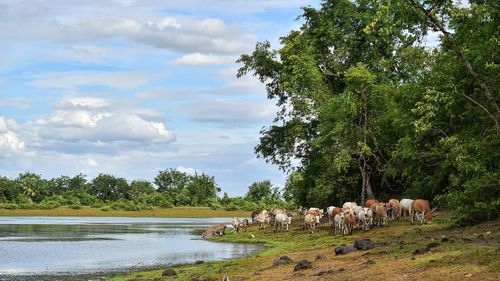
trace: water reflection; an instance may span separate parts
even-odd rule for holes
[[[197,260],[208,260],[234,258],[250,255],[258,246],[220,243],[215,243],[199,239],[199,232],[208,226],[218,223],[228,223],[230,219],[224,218],[188,218],[184,219],[126,218],[62,217],[0,217],[0,275],[32,275],[70,273],[87,273],[125,270],[123,269],[150,267],[176,263],[193,262]]]

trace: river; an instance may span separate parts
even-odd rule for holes
[[[200,234],[202,230],[213,224],[230,222],[231,218],[137,218],[95,217],[0,217],[0,280],[20,280],[24,277],[34,280],[63,280],[65,276],[79,277],[90,275],[94,278],[96,273],[109,274],[113,272],[121,272],[139,269],[151,268],[182,263],[190,263],[200,260],[204,261],[236,258],[250,255],[260,248],[256,245],[221,243],[212,242],[200,239]]]

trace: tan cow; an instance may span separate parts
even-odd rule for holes
[[[390,208],[390,216],[392,220],[399,219],[401,215],[401,208],[399,200],[395,199],[390,199],[388,203]]]
[[[376,224],[379,226],[382,226],[387,224],[387,211],[386,204],[384,203],[376,203],[378,204],[374,204],[369,208],[372,210],[375,223]]]
[[[417,199],[412,203],[410,213],[411,211],[410,217],[411,215],[411,223],[413,224],[415,215],[419,214],[421,223],[426,223],[431,224],[432,222],[432,216],[433,210],[431,210],[430,205],[428,200],[418,199]]]

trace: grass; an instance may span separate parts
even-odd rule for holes
[[[253,256],[236,260],[209,262],[197,265],[189,264],[174,266],[179,275],[172,277],[161,277],[163,269],[135,272],[113,277],[111,281],[135,280],[221,280],[226,273],[230,280],[352,280],[378,280],[388,278],[392,281],[399,280],[499,280],[500,272],[500,221],[490,222],[471,227],[459,228],[451,228],[446,224],[447,214],[436,217],[432,225],[412,225],[405,221],[391,222],[389,227],[375,227],[367,232],[357,231],[351,236],[335,236],[325,223],[320,230],[313,234],[304,233],[301,226],[295,223],[288,233],[273,234],[270,228],[260,231],[253,225],[248,233],[228,234],[222,237],[216,237],[212,240],[219,242],[256,243],[264,245],[265,249]],[[334,256],[334,248],[343,244],[352,245],[358,238],[369,238],[384,245],[368,251],[361,251],[339,256]],[[438,242],[442,244],[423,255],[412,256],[414,249],[425,247],[429,242]],[[295,264],[304,258],[312,262],[313,268],[298,272],[293,271]],[[291,265],[272,266],[273,262],[282,255],[287,255],[295,261]],[[314,260],[319,253],[327,256],[325,260]],[[333,269],[344,269],[333,273],[318,274]],[[441,242],[442,235],[448,237],[450,242]],[[363,265],[369,259],[373,264]],[[250,237],[251,232],[255,238]]]
[[[108,217],[177,217],[175,218],[182,217],[187,218],[200,217],[204,218],[213,217],[248,217],[251,212],[243,211],[236,211],[214,210],[207,207],[178,207],[166,209],[143,210],[137,211],[111,210],[102,210],[99,208],[81,207],[80,209],[62,207],[48,210],[34,209],[16,209],[12,210],[8,209],[0,209],[0,216],[85,216]]]

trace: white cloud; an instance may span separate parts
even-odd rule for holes
[[[163,122],[158,120],[157,116],[151,111],[126,107],[118,101],[114,102],[94,97],[80,97],[76,98],[68,98],[61,101],[50,116],[39,118],[35,122],[24,124],[25,138],[31,141],[26,145],[38,150],[57,150],[67,152],[81,153],[83,151],[99,151],[113,154],[132,147],[140,147],[144,148],[171,143],[176,140],[176,136],[168,130]]]
[[[74,90],[81,86],[91,86],[96,85],[105,86],[118,89],[133,89],[148,83],[150,79],[148,78],[146,74],[139,72],[115,72],[93,71],[70,71],[68,72],[49,72],[36,75],[31,83],[33,86],[47,88],[58,88]]]
[[[207,54],[196,53],[192,53],[183,56],[172,61],[171,64],[178,65],[196,66],[203,65],[210,65],[230,63],[234,63],[238,56],[223,56]]]
[[[6,119],[6,118],[0,115],[0,152],[5,155],[16,154],[23,152],[25,149],[24,143],[20,140],[15,130],[17,128],[17,124],[14,120],[10,119]]]

